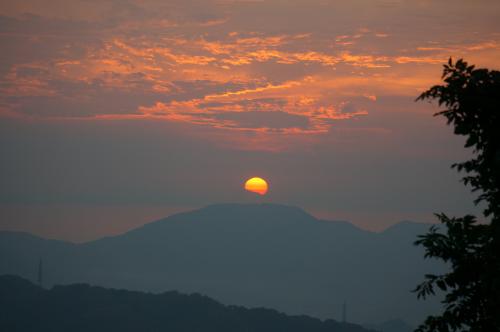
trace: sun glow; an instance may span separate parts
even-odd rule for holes
[[[254,177],[252,178],[251,178],[246,181],[244,186],[245,190],[256,193],[260,195],[264,195],[267,193],[268,189],[268,183],[263,179],[259,177]]]

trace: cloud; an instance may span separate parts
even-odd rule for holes
[[[264,128],[271,130],[278,131],[284,129],[290,129],[295,128],[299,130],[302,129],[307,129],[309,126],[309,117],[291,114],[281,111],[244,111],[242,112],[222,112],[214,115],[214,119],[219,119],[223,121],[229,121],[234,123],[237,128]]]
[[[376,21],[347,21],[345,17],[359,15],[349,4],[328,5],[320,1],[303,2],[284,8],[276,1],[263,2],[219,1],[176,1],[116,2],[76,1],[71,4],[52,2],[43,8],[32,1],[26,0],[14,5],[0,7],[1,42],[8,51],[1,62],[0,103],[3,114],[40,118],[105,119],[153,119],[194,124],[223,129],[281,133],[311,134],[328,132],[337,121],[348,121],[368,114],[380,95],[414,96],[434,80],[430,75],[452,54],[492,59],[500,53],[500,35],[490,34],[472,40],[468,34],[452,39],[426,34],[427,25],[407,39],[396,26],[381,25]],[[435,21],[418,3],[401,6],[373,6],[362,0],[369,9],[383,16],[413,12],[421,14],[420,18],[408,17],[408,24],[418,24],[420,20]],[[270,15],[279,9],[297,24],[281,26],[278,17]]]
[[[342,102],[338,108],[334,105],[327,105],[316,99],[301,95],[289,94],[288,89],[307,89],[309,83],[315,82],[310,78],[300,82],[293,81],[278,85],[267,85],[260,87],[218,94],[207,95],[203,98],[184,101],[172,101],[168,103],[158,103],[149,107],[139,107],[139,114],[118,114],[96,115],[97,119],[157,119],[201,125],[205,125],[220,129],[283,133],[290,134],[309,134],[326,132],[335,121],[346,120],[369,114],[364,110],[353,109],[355,107],[346,108]]]

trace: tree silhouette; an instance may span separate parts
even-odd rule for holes
[[[18,276],[0,275],[0,331],[30,332],[35,331],[68,332],[106,332],[110,331],[133,332],[173,331],[178,332],[272,332],[278,331],[295,332],[376,332],[357,325],[329,320],[324,321],[306,316],[290,316],[271,309],[259,308],[248,309],[243,307],[223,305],[205,296],[197,294],[185,295],[174,291],[156,294],[133,291],[110,289],[82,284],[55,286],[50,289],[44,289]]]
[[[480,224],[474,216],[469,215],[459,218],[449,217],[444,214],[436,215],[444,226],[442,230],[434,225],[426,235],[421,235],[415,243],[425,248],[425,257],[439,258],[450,265],[450,271],[442,275],[426,275],[425,280],[415,290],[419,298],[435,294],[435,288],[445,292],[444,309],[440,316],[429,316],[417,330],[421,332],[430,331],[446,332],[451,331],[500,331],[500,72],[486,69],[476,69],[460,59],[455,63],[450,59],[444,67],[442,78],[445,84],[435,86],[420,95],[416,100],[437,99],[438,104],[447,108],[435,114],[446,117],[449,125],[454,125],[454,134],[466,136],[465,148],[473,148],[473,158],[451,167],[466,173],[462,180],[467,185],[471,185],[472,191],[480,193],[475,203],[485,202],[484,215],[489,222]]]

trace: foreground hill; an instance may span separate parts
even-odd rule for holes
[[[408,222],[400,223],[381,233],[363,231],[346,222],[324,221],[316,219],[299,208],[272,204],[222,204],[176,215],[151,223],[122,235],[77,245],[60,241],[46,240],[22,233],[0,232],[0,273],[20,275],[35,281],[39,257],[44,259],[44,285],[83,282],[104,286],[156,292],[170,289],[190,293],[195,292],[205,294],[227,304],[239,304],[251,307],[271,307],[290,314],[307,314],[315,317],[340,319],[342,303],[347,300],[347,317],[349,321],[375,323],[398,317],[415,325],[426,315],[433,312],[439,303],[417,301],[415,295],[410,292],[426,273],[437,273],[439,266],[423,259],[423,251],[413,245],[417,235],[425,232],[429,225]]]
[[[84,284],[54,287],[50,290],[43,289],[22,278],[13,276],[0,276],[0,331],[71,331],[75,332],[84,331],[165,331],[188,332],[204,331],[231,332],[272,332],[281,331],[296,332],[370,332],[358,325],[341,323],[331,320],[323,321],[305,316],[288,316],[274,310],[264,309],[250,309],[234,306],[225,306],[207,297],[199,295],[185,295],[175,292],[169,292],[155,295],[145,293],[94,287]]]

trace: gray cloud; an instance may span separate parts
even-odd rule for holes
[[[309,125],[309,121],[308,117],[290,114],[278,111],[249,111],[247,112],[241,112],[229,113],[225,112],[214,115],[216,119],[235,121],[238,127],[249,128],[269,128],[273,129],[296,128],[308,129]]]

